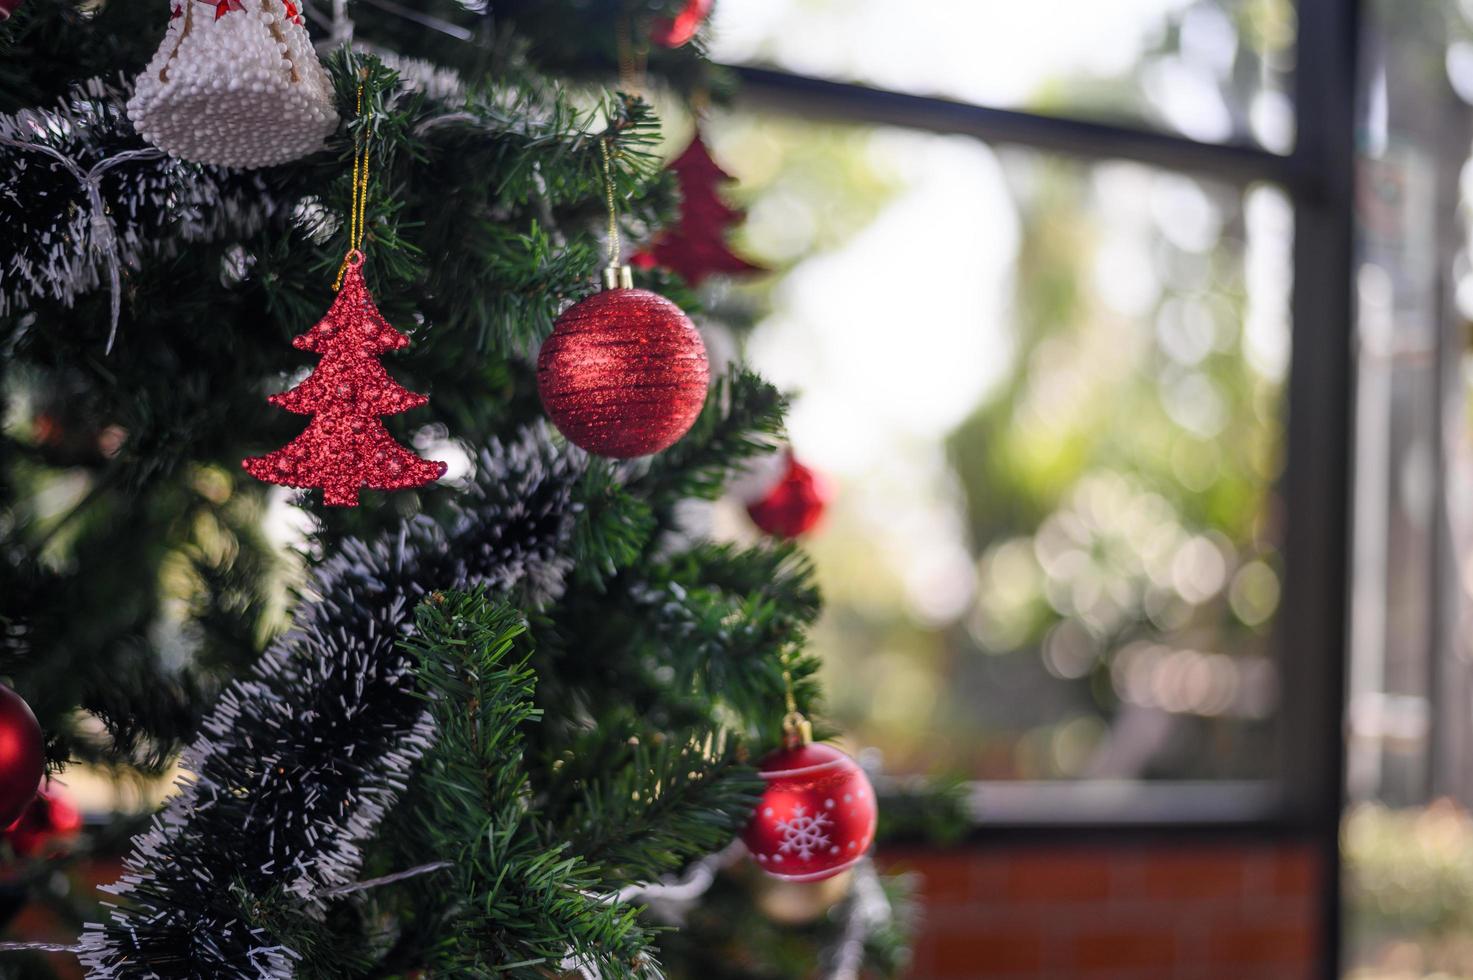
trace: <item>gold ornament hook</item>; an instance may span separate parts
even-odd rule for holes
[[[608,221],[608,263],[603,272],[603,286],[605,290],[633,288],[632,270],[626,265],[621,264],[621,244],[617,222],[616,193],[612,170],[612,153],[610,149],[611,136],[606,133],[599,137]]]
[[[813,743],[812,723],[798,710],[791,675],[788,669],[783,669],[783,677],[785,688],[785,699],[787,712],[782,721],[785,745],[790,749]]]
[[[333,288],[339,291],[349,266],[362,264],[364,257],[362,250],[366,231],[366,202],[369,176],[370,136],[360,132],[355,144],[350,212],[349,248],[341,264]],[[364,79],[367,75],[366,68],[361,74],[357,90],[356,116],[361,117],[363,113]],[[351,261],[356,254],[358,262]]]

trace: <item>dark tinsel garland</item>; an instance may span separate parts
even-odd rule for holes
[[[574,528],[573,488],[581,466],[535,430],[509,445],[494,444],[481,455],[473,486],[456,505],[457,517],[444,528],[423,518],[409,521],[396,535],[371,543],[351,541],[319,568],[294,629],[272,646],[250,676],[229,686],[180,763],[191,777],[135,844],[115,893],[127,900],[106,923],[89,925],[81,958],[94,977],[289,977],[299,953],[273,939],[252,913],[255,896],[286,893],[310,913],[326,912],[324,894],[353,881],[361,868],[361,848],[406,785],[410,769],[434,741],[433,727],[423,701],[411,693],[415,669],[400,647],[418,602],[431,588],[488,588],[535,608],[557,597],[571,562],[567,555]]]

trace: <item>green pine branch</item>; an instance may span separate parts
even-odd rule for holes
[[[604,877],[566,843],[548,843],[529,802],[522,729],[540,716],[533,704],[536,677],[528,664],[529,652],[517,645],[526,625],[519,613],[480,594],[434,594],[418,611],[416,636],[405,644],[417,659],[420,680],[439,728],[437,745],[425,762],[414,807],[431,842],[432,855],[452,862],[446,873],[443,940],[430,952],[431,972],[460,977],[543,977],[581,959],[595,964],[605,977],[631,977],[646,973],[653,962],[647,935],[632,909],[602,900],[598,892]]]
[[[574,851],[600,868],[606,886],[615,888],[637,881],[650,881],[726,845],[741,831],[760,795],[760,780],[738,762],[738,752],[710,731],[668,735],[659,731],[621,736],[618,726],[606,720],[562,754],[566,764],[553,774],[569,787],[572,799],[560,801],[554,838],[570,840]],[[586,756],[599,760],[594,767],[581,762]]]
[[[674,505],[684,498],[714,499],[720,496],[732,475],[753,457],[776,451],[788,402],[776,388],[745,368],[734,367],[728,375],[713,382],[701,414],[681,441],[653,459],[647,472],[631,484],[631,489],[648,500],[664,526],[668,524]]]

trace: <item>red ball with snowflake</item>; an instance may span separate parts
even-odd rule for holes
[[[774,752],[761,762],[759,772],[767,786],[742,838],[760,868],[769,875],[789,881],[817,881],[834,876],[861,860],[873,841],[877,820],[877,807],[872,786],[863,769],[844,752],[825,744],[800,744]]]

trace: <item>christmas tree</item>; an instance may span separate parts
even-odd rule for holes
[[[897,969],[904,954],[895,890],[862,861],[803,927],[769,922],[752,901],[762,874],[735,843],[763,789],[753,764],[778,744],[793,709],[821,720],[815,663],[803,640],[820,607],[806,558],[787,543],[746,547],[704,541],[682,522],[687,500],[717,498],[735,471],[781,444],[784,398],[739,365],[725,370],[691,431],[664,454],[625,464],[588,457],[552,432],[536,399],[535,352],[559,311],[591,290],[600,264],[605,198],[619,199],[625,234],[654,235],[677,215],[679,192],[658,157],[659,119],[638,95],[613,93],[621,35],[685,7],[677,0],[598,4],[561,0],[485,5],[426,0],[406,19],[397,4],[201,5],[170,30],[228,59],[248,15],[278,32],[304,15],[325,61],[333,105],[303,114],[293,137],[311,145],[338,118],[322,149],[252,171],[172,158],[151,147],[128,120],[128,87],[158,49],[168,8],[145,0],[27,0],[0,28],[0,380],[7,420],[0,441],[0,677],[35,709],[52,775],[99,768],[125,780],[184,772],[161,811],[93,825],[70,852],[11,858],[10,904],[50,908],[66,952],[0,951],[0,970],[120,977],[792,976]],[[337,428],[316,467],[296,463],[291,445],[248,464],[257,475],[328,492],[293,497],[242,472],[240,460],[290,440],[294,427],[264,397],[325,427],[344,356],[339,306],[363,306],[369,284],[379,299],[348,359],[377,395],[356,402],[352,419],[409,477],[381,480]],[[191,129],[151,102],[150,130],[228,144],[251,126],[274,126],[245,96],[219,94],[192,104],[212,122]],[[728,86],[694,44],[649,50],[646,81],[694,102]],[[336,264],[357,243],[370,257],[321,320]],[[108,906],[76,874],[122,854]],[[306,539],[281,541],[286,501],[310,518]],[[406,447],[463,460],[452,480],[419,486],[444,471]],[[311,81],[307,48],[293,41],[291,75]],[[288,338],[324,357],[307,379]],[[151,100],[188,74],[158,72]],[[397,385],[374,357],[395,348]],[[365,187],[363,221],[346,221]]]

